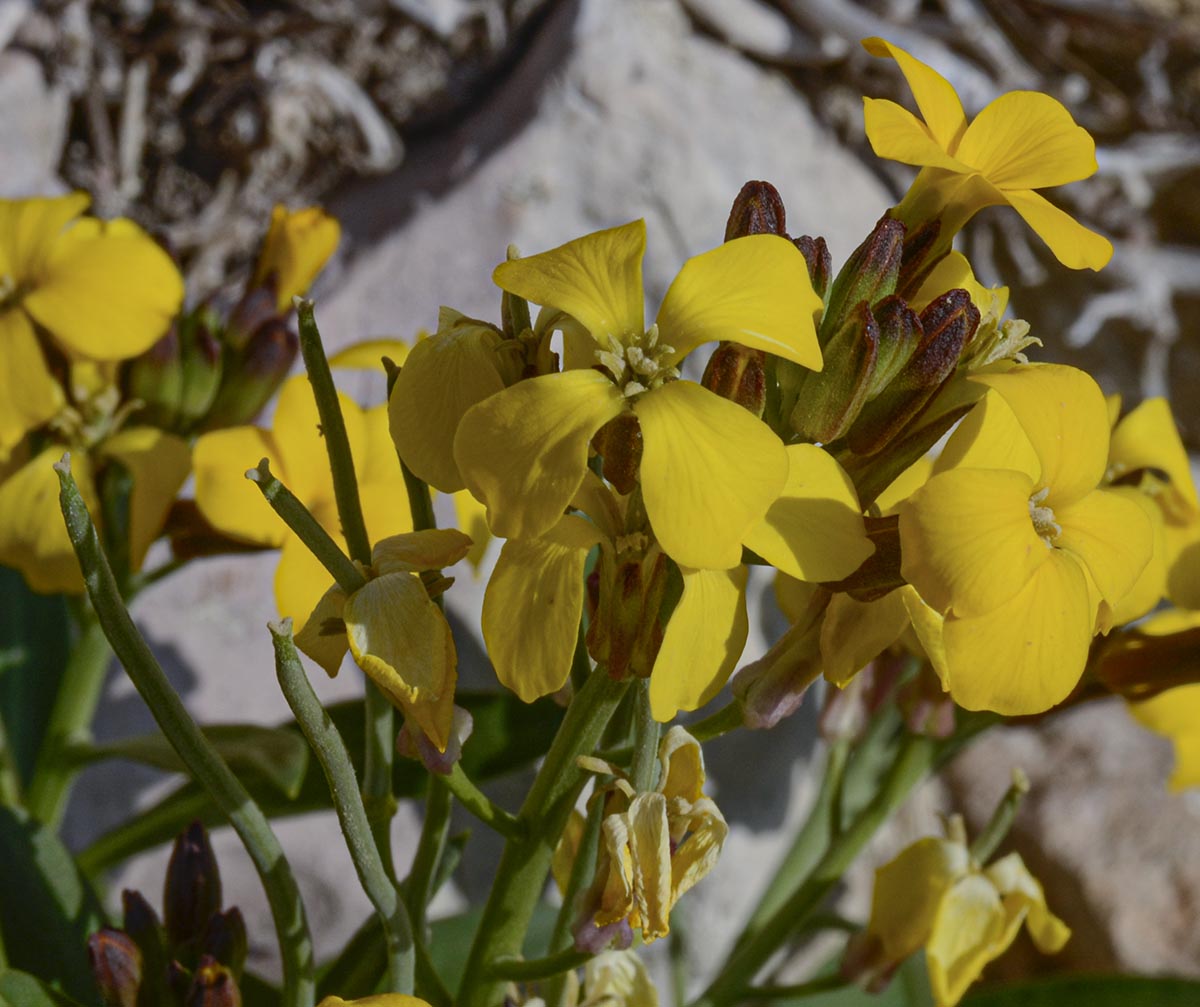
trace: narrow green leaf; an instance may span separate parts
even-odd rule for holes
[[[92,978],[86,951],[86,938],[104,924],[103,912],[95,895],[82,876],[67,850],[50,830],[15,809],[0,807],[0,862],[3,866],[3,896],[0,900],[0,931],[10,967],[38,976],[86,1005],[98,1004],[98,994]]]
[[[298,797],[308,767],[309,749],[303,738],[288,727],[269,727],[253,724],[215,724],[201,728],[205,736],[238,776],[257,776],[289,798]],[[82,745],[72,749],[72,757],[83,763],[112,758],[121,758],[146,764],[168,772],[183,772],[184,768],[172,746],[161,733],[156,732],[99,745]]]
[[[0,1007],[79,1007],[79,1003],[62,993],[52,989],[30,974],[14,969],[8,969],[0,973]]]
[[[1182,979],[1133,976],[1064,976],[1006,987],[984,990],[968,995],[962,1002],[962,1007],[1192,1007],[1200,1003],[1200,981]]]

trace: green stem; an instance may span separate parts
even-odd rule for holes
[[[60,501],[69,535],[76,552],[96,615],[115,653],[164,734],[194,779],[209,793],[240,838],[261,879],[272,914],[282,961],[284,1007],[312,1007],[315,990],[312,942],[304,906],[286,857],[264,814],[193,721],[133,623],[123,603],[91,519],[65,460],[56,465],[61,485]]]
[[[970,850],[973,859],[980,865],[987,863],[1011,829],[1024,796],[1028,793],[1030,785],[1027,775],[1019,768],[1013,768],[1013,781],[994,811],[992,817],[982,832],[971,845]]]
[[[388,991],[412,995],[414,980],[414,947],[412,930],[406,909],[389,875],[378,848],[373,839],[352,762],[341,736],[313,690],[302,666],[292,637],[290,620],[284,620],[280,626],[269,625],[274,645],[277,680],[300,728],[323,768],[343,834],[359,880],[383,927],[388,959]]]
[[[739,702],[735,700],[727,704],[719,710],[688,727],[688,732],[699,741],[704,742],[723,735],[743,725],[744,721],[742,708]]]
[[[363,575],[341,548],[295,495],[276,477],[271,473],[268,460],[264,457],[257,467],[246,472],[246,477],[256,484],[267,501],[280,517],[327,570],[341,589],[348,594],[361,589],[366,582]]]
[[[67,757],[68,749],[80,739],[90,739],[90,726],[100,698],[106,674],[112,658],[112,650],[102,628],[92,615],[81,621],[81,633],[74,643],[55,698],[33,775],[26,793],[26,805],[31,814],[52,829],[58,829],[77,769]]]
[[[461,1007],[491,1007],[503,999],[501,983],[487,978],[489,964],[502,957],[514,957],[520,953],[530,919],[543,891],[554,848],[585,778],[575,762],[578,755],[593,752],[629,683],[612,679],[602,667],[593,671],[570,705],[552,745],[517,817],[530,828],[527,837],[507,841],[463,974],[457,1004]]]
[[[593,794],[579,844],[548,945],[548,950],[553,953],[564,949],[571,944],[571,929],[577,915],[579,897],[592,880],[597,862],[599,843],[604,814],[605,801],[603,795]],[[567,986],[562,976],[551,979],[544,989],[544,998],[549,1007],[563,1007]]]
[[[416,531],[433,529],[437,526],[428,485],[418,477],[414,475],[401,458],[400,463],[408,498],[413,527]]]
[[[771,956],[827,897],[854,859],[879,828],[934,766],[937,753],[937,743],[923,736],[908,736],[903,743],[893,767],[876,795],[851,824],[828,848],[806,879],[752,935],[737,947],[707,990],[691,1007],[709,1007],[730,1002],[742,996],[755,976]]]
[[[529,981],[549,978],[575,969],[582,966],[593,956],[589,953],[570,948],[539,959],[527,960],[516,958],[498,958],[487,969],[487,976],[493,979],[515,981]]]
[[[518,839],[527,833],[524,825],[512,814],[492,802],[464,773],[460,763],[455,763],[449,775],[432,779],[442,784],[457,798],[464,809],[494,830],[507,838]]]
[[[424,938],[428,904],[433,895],[434,878],[445,849],[449,832],[452,792],[441,775],[430,774],[424,819],[418,845],[404,890],[410,911],[414,932],[420,940]]]
[[[636,793],[644,793],[652,791],[657,787],[660,768],[658,757],[660,726],[651,713],[649,697],[649,679],[639,679],[635,685],[634,702],[634,743],[631,764],[630,781]]]

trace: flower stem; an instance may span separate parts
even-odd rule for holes
[[[74,643],[53,705],[35,767],[26,795],[26,805],[31,814],[52,829],[58,829],[77,767],[67,758],[67,751],[73,743],[90,734],[90,726],[99,701],[107,671],[112,658],[112,650],[101,626],[90,612],[80,619],[81,632]]]
[[[440,784],[456,797],[464,809],[494,830],[507,838],[520,839],[526,832],[525,825],[510,813],[492,802],[464,773],[460,763],[455,763],[450,773],[440,778],[436,776],[431,778],[431,785]]]
[[[410,872],[404,886],[414,930],[419,939],[424,938],[427,907],[433,893],[434,878],[445,850],[449,827],[452,802],[452,790],[448,787],[446,778],[437,774],[430,774],[429,785],[421,834]]]
[[[651,713],[649,698],[649,679],[640,679],[635,683],[633,736],[634,740],[630,773],[630,781],[636,793],[646,793],[654,790],[657,784],[660,767],[658,757],[660,726]]]
[[[300,728],[323,767],[338,818],[358,877],[381,922],[387,948],[389,992],[412,994],[414,978],[414,941],[408,914],[373,839],[352,763],[342,738],[313,690],[302,666],[292,636],[290,619],[269,627],[273,640],[277,680]]]
[[[65,460],[56,465],[61,484],[60,503],[97,618],[114,651],[166,737],[194,779],[210,794],[241,840],[260,877],[270,907],[277,934],[283,970],[283,1007],[312,1007],[315,992],[313,948],[304,905],[286,857],[262,811],[196,725],[134,625],[124,605],[95,528]]]
[[[593,793],[590,799],[587,816],[566,888],[562,895],[562,903],[556,917],[548,948],[551,953],[559,951],[570,945],[571,928],[579,910],[578,903],[581,892],[590,884],[596,868],[605,802],[603,795]],[[566,984],[560,975],[552,979],[544,988],[543,994],[547,1007],[563,1007],[566,990]]]
[[[877,794],[847,829],[833,841],[807,877],[752,936],[737,946],[718,975],[692,1007],[710,1007],[731,1002],[743,996],[755,976],[771,956],[826,898],[860,851],[934,765],[938,745],[929,738],[909,735],[904,741],[893,766]]]
[[[527,960],[516,958],[502,958],[495,960],[487,970],[488,978],[516,981],[528,981],[549,978],[575,969],[585,964],[593,956],[588,952],[579,951],[572,947],[539,959]]]
[[[602,667],[592,672],[573,700],[517,818],[530,829],[525,838],[508,840],[464,970],[457,1003],[461,1007],[490,1007],[503,999],[501,984],[486,975],[490,964],[500,958],[519,955],[530,919],[543,891],[554,848],[586,776],[574,763],[578,755],[594,751],[607,724],[625,692],[628,682],[613,680]]]
[[[734,729],[743,726],[744,721],[742,708],[740,703],[735,700],[730,702],[712,714],[689,726],[688,730],[698,741],[703,742],[723,735]]]
[[[1019,768],[1014,768],[1010,786],[994,811],[990,820],[982,832],[971,845],[970,851],[974,860],[981,865],[988,862],[1011,829],[1020,806],[1030,787],[1028,776]]]

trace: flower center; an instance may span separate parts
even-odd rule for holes
[[[610,373],[627,398],[634,397],[679,377],[679,370],[669,362],[675,351],[672,346],[659,341],[658,328],[656,324],[639,336],[630,336],[624,342],[613,336],[609,336],[609,349],[596,349],[596,358]]]
[[[1044,487],[1029,498],[1029,513],[1035,531],[1049,547],[1061,535],[1062,529],[1055,519],[1054,510],[1042,504],[1049,492],[1049,487]]]

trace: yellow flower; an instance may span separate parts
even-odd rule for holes
[[[304,295],[336,249],[340,239],[340,226],[337,220],[315,206],[293,212],[280,204],[273,208],[270,226],[263,242],[250,287],[270,286],[275,291],[277,311],[289,311],[294,297]]]
[[[79,217],[90,201],[85,193],[49,199],[0,200],[0,377],[0,461],[4,460],[27,432],[55,417],[64,404],[64,395],[37,337],[42,332],[67,358],[106,362],[134,357],[150,347],[163,334],[182,303],[183,285],[178,271],[164,251],[129,220],[104,221]]]
[[[616,573],[623,563],[639,566],[648,582],[661,551],[648,533],[627,528],[627,503],[588,471],[572,504],[591,520],[576,514],[563,516],[545,535],[505,542],[485,594],[481,628],[499,680],[527,701],[559,690],[568,678],[584,597],[583,572],[590,550],[601,547],[600,609],[594,619],[605,645],[621,630],[651,663],[634,671],[650,675],[650,706],[656,719],[667,722],[681,709],[692,710],[709,701],[726,682],[742,651],[748,631],[745,601],[746,567],[718,570],[681,566],[682,595],[663,630],[658,625],[659,594],[650,591],[628,599],[635,609],[627,620],[621,613],[631,580]],[[856,569],[872,552],[852,483],[834,459],[815,445],[792,445],[784,452],[790,468],[786,484],[763,518],[742,536],[747,546],[793,576],[811,581],[840,579]],[[611,599],[603,585],[615,581]],[[595,655],[607,665],[608,656]],[[624,674],[625,667],[609,669]]]
[[[876,155],[920,167],[921,172],[894,215],[912,229],[933,218],[942,220],[937,245],[948,250],[954,234],[980,209],[1005,203],[1018,212],[1064,266],[1100,270],[1111,258],[1112,246],[1105,238],[1085,228],[1033,190],[1065,184],[1091,176],[1097,170],[1094,141],[1061,104],[1045,94],[1027,91],[1009,92],[992,101],[969,124],[954,88],[936,71],[882,38],[867,38],[862,44],[871,55],[894,58],[907,80],[924,121],[892,101],[864,98],[866,132]]]
[[[454,529],[437,529],[398,534],[376,543],[366,585],[348,595],[335,584],[327,589],[296,637],[297,646],[335,677],[348,649],[359,666],[420,729],[441,753],[446,750],[453,718],[453,700],[456,677],[456,653],[451,631],[441,610],[431,600],[418,574],[452,565],[464,557],[471,544],[466,536]]]
[[[1108,416],[1104,398],[1094,381],[1082,371],[1059,365],[1026,365],[972,378],[990,389],[948,442],[931,479],[899,507],[903,575],[935,613],[945,617],[941,635],[945,664],[944,684],[958,705],[1013,715],[1040,713],[1066,698],[1082,674],[1093,634],[1111,625],[1111,611],[1133,587],[1153,553],[1153,528],[1139,504],[1101,487],[1108,459]]]
[[[202,435],[195,444],[196,502],[206,520],[231,539],[282,550],[275,576],[276,601],[281,615],[299,622],[312,610],[328,585],[328,574],[303,543],[284,525],[244,473],[266,456],[274,474],[300,499],[335,540],[343,546],[327,452],[320,430],[316,405],[305,376],[290,378],[280,393],[271,429],[244,425]],[[387,429],[386,405],[364,410],[348,397],[338,394],[357,474],[365,524],[372,542],[413,529],[402,473]]]
[[[85,587],[59,507],[58,477],[51,466],[61,458],[65,447],[59,443],[41,451],[0,481],[0,563],[18,569],[32,590],[42,593],[81,593]],[[94,519],[101,516],[96,482],[108,467],[118,465],[128,473],[132,484],[129,503],[128,566],[133,573],[140,569],[151,544],[158,536],[169,509],[190,471],[190,450],[184,440],[154,428],[134,427],[120,431],[89,450],[76,450],[72,457],[73,476]]]
[[[369,996],[348,1001],[336,996],[328,996],[321,1001],[318,1007],[431,1007],[426,1001],[413,996],[390,993]]]
[[[699,743],[678,725],[667,732],[659,746],[660,779],[654,792],[635,794],[627,781],[619,778],[602,824],[596,880],[589,895],[589,905],[594,907],[591,924],[601,929],[622,921],[639,930],[647,943],[669,934],[669,913],[676,902],[714,867],[729,829],[714,801],[702,795],[705,778],[702,752]]]
[[[590,959],[584,964],[583,997],[578,1003],[578,1007],[658,1007],[659,1001],[657,991],[640,956],[630,950],[606,950]]]
[[[817,370],[822,365],[812,317],[822,304],[811,288],[803,257],[791,242],[770,234],[737,239],[689,260],[669,288],[654,326],[644,328],[641,265],[645,241],[644,222],[638,221],[583,237],[540,255],[504,262],[494,272],[495,283],[510,293],[569,314],[587,330],[594,343],[591,366],[520,381],[467,410],[458,427],[453,448],[458,467],[471,492],[488,506],[488,523],[497,536],[526,540],[549,532],[583,483],[591,438],[609,421],[631,410],[639,422],[643,446],[640,489],[658,543],[678,563],[696,568],[731,569],[740,563],[742,540],[779,494],[788,476],[788,459],[780,439],[744,408],[678,376],[676,365],[699,344],[725,339],[767,351]]]
[[[961,832],[961,820],[954,819],[947,839],[923,838],[876,871],[871,916],[860,946],[869,947],[866,957],[876,973],[885,973],[924,946],[931,987],[936,1007],[954,1007],[987,964],[1008,950],[1023,922],[1039,951],[1056,953],[1070,937],[1070,929],[1048,909],[1041,885],[1030,873],[1017,853],[1009,854],[983,869],[971,856]]]

